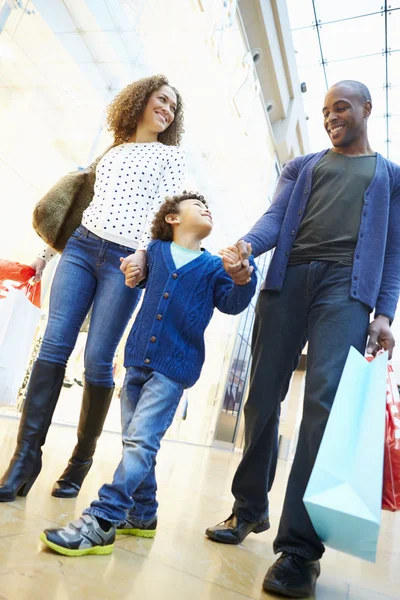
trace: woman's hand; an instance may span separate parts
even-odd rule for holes
[[[37,257],[34,262],[30,265],[35,271],[34,282],[38,282],[41,280],[44,269],[46,265],[47,264],[45,260],[39,257]]]
[[[141,281],[146,277],[147,271],[147,262],[146,251],[142,250],[137,250],[134,254],[130,255],[124,259],[120,257],[121,264],[120,269],[125,276],[125,283],[128,287],[133,288]]]

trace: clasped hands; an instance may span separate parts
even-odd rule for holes
[[[251,281],[251,276],[255,268],[249,264],[249,258],[252,253],[252,248],[250,243],[247,243],[243,240],[239,240],[235,245],[226,247],[218,252],[221,256],[225,270],[230,276],[236,285],[245,285]]]
[[[133,288],[145,278],[147,274],[147,259],[145,250],[137,250],[135,253],[130,255],[125,258],[120,258],[121,263],[120,268],[125,277],[125,283],[128,287]]]

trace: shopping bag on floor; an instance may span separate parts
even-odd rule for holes
[[[382,506],[383,510],[396,511],[400,510],[400,399],[395,375],[392,366],[388,365],[388,372],[386,402],[386,430],[384,452],[384,467]]]
[[[24,377],[41,312],[40,307],[40,283],[30,284],[29,280],[34,274],[34,270],[30,267],[7,261],[0,260],[0,406],[12,406],[17,404],[18,392]]]
[[[385,424],[386,381],[387,377],[387,352],[383,353],[370,363],[355,349],[351,347],[319,451],[304,498],[304,502],[313,525],[319,537],[329,547],[375,563],[381,515]]]

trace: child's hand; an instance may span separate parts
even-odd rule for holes
[[[245,285],[251,281],[251,275],[254,269],[253,267],[249,265],[248,259],[246,259],[245,264],[241,259],[241,254],[237,245],[233,246],[230,246],[218,252],[221,256],[225,270],[232,278],[236,285]],[[249,257],[252,252],[252,248],[250,243],[240,242],[244,247],[240,249]]]
[[[121,264],[120,269],[125,276],[125,283],[128,287],[133,288],[141,281],[146,277],[147,268],[146,251],[137,251],[137,252],[129,256],[124,259],[120,257]]]
[[[139,281],[141,270],[140,266],[132,263],[129,263],[126,268],[125,271],[125,283],[128,287],[133,288],[136,286]]]
[[[221,256],[224,263],[228,264],[233,265],[237,264],[240,259],[239,252],[236,246],[229,246],[219,251],[219,253]]]

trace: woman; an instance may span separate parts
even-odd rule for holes
[[[108,126],[114,136],[114,145],[99,161],[96,171],[96,180],[93,199],[83,215],[82,223],[69,239],[56,271],[51,290],[48,322],[38,358],[33,368],[21,417],[16,448],[10,464],[0,483],[0,501],[14,501],[17,495],[26,496],[40,472],[42,450],[62,386],[67,362],[76,342],[82,323],[92,306],[92,313],[85,353],[85,377],[82,406],[78,428],[78,442],[66,469],[53,488],[52,495],[59,497],[76,497],[92,463],[97,440],[102,430],[114,390],[112,363],[117,346],[139,300],[140,290],[125,286],[123,274],[130,261],[137,265],[138,281],[143,278],[146,266],[146,247],[150,239],[150,227],[154,216],[167,195],[173,195],[181,191],[184,169],[184,157],[178,146],[183,132],[183,113],[181,97],[164,76],[153,76],[128,85],[114,100],[108,108]],[[55,255],[55,251],[48,247],[33,264],[39,279],[48,260]]]

